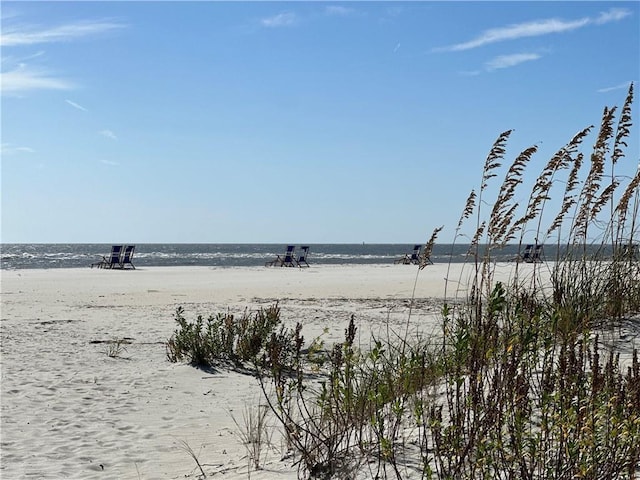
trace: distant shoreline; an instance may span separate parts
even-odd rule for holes
[[[146,244],[137,244],[133,260],[136,267],[181,266],[208,266],[213,267],[244,266],[262,266],[284,252],[285,244]],[[110,252],[111,244],[2,244],[0,251],[0,270],[51,268],[88,268]],[[310,244],[308,262],[312,265],[392,264],[399,258],[412,251],[414,244]],[[439,244],[435,243],[431,258],[434,263],[462,263],[472,261],[468,244]],[[492,261],[505,262],[514,260],[524,247],[516,245],[510,245],[492,251]],[[544,255],[545,259],[555,259],[557,248],[553,245],[544,245]],[[481,252],[486,247],[480,246]],[[295,247],[300,250],[301,244]]]

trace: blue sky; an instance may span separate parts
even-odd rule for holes
[[[531,144],[540,146],[529,167],[528,181],[533,181],[551,156],[581,129],[599,123],[604,106],[623,106],[629,84],[640,79],[640,2],[52,2],[2,2],[2,225],[1,242],[146,242],[405,243],[424,242],[436,226],[445,225],[439,240],[450,241],[469,192],[479,186],[481,171],[490,147],[501,132],[514,129],[507,147],[506,164]],[[637,99],[627,155],[617,166],[617,174],[633,175],[639,163]],[[525,183],[516,200],[526,203],[530,186]]]

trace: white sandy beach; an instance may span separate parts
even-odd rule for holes
[[[155,479],[196,478],[200,470],[184,448],[187,443],[202,463],[207,475],[232,479],[293,479],[298,477],[291,459],[282,460],[284,449],[277,430],[263,470],[247,472],[247,455],[233,417],[242,425],[244,409],[261,403],[261,393],[255,378],[233,372],[208,373],[187,365],[168,362],[164,345],[176,327],[173,317],[176,307],[184,306],[186,318],[226,311],[241,313],[245,308],[256,309],[279,301],[282,319],[289,325],[301,321],[306,341],[324,333],[327,344],[341,340],[350,317],[354,313],[361,341],[369,343],[369,331],[404,331],[414,284],[416,301],[409,328],[429,335],[437,326],[437,314],[443,297],[447,264],[427,266],[416,279],[417,267],[402,265],[313,265],[310,269],[253,267],[235,268],[179,267],[151,267],[128,271],[89,269],[13,270],[1,272],[2,302],[1,323],[1,479]],[[126,338],[126,349],[116,359],[106,355],[107,342]],[[453,265],[448,277],[459,280],[461,264]],[[500,266],[499,275],[509,276],[515,264]],[[452,283],[447,293],[456,293]]]

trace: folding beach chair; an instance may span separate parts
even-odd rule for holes
[[[301,246],[302,254],[296,259],[296,263],[298,267],[302,268],[304,266],[308,267],[310,266],[307,261],[307,257],[309,252],[309,246]]]
[[[120,265],[123,245],[113,245],[109,257],[103,256],[101,261],[96,263],[91,264],[91,269],[95,266],[98,268],[108,268],[110,269]]]
[[[622,259],[636,261],[640,259],[640,246],[636,243],[630,242],[622,245],[618,250],[618,257]]]
[[[418,245],[414,245],[413,252],[411,253],[407,253],[402,257],[394,261],[395,264],[420,264],[420,252],[422,247],[419,243]]]
[[[543,246],[542,244],[539,244],[535,245],[532,257],[533,258],[533,262],[543,262],[542,253],[543,255]]]
[[[135,247],[135,245],[127,245],[125,248],[120,264],[120,268],[124,269],[128,267],[129,265],[132,269],[136,269],[132,262],[132,258],[134,253]]]
[[[542,256],[543,244],[527,244],[521,256],[520,254],[519,260],[528,263],[535,263],[542,262]]]
[[[517,261],[530,262],[532,261],[532,253],[534,245],[532,244],[527,244],[523,252],[519,254],[516,258]]]
[[[265,263],[265,266],[284,266],[291,267],[295,266],[295,260],[294,256],[295,250],[295,245],[288,245],[284,256],[277,255],[276,259]]]

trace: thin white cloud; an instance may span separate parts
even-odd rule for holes
[[[605,12],[601,12],[599,16],[593,22],[599,25],[621,20],[631,15],[631,11],[626,9],[618,8],[613,8]]]
[[[399,50],[401,45],[400,42],[398,42],[395,47],[393,51],[393,53],[395,53]]]
[[[29,26],[12,24],[4,19],[14,21],[17,16],[13,15],[9,17],[3,17],[2,31],[0,33],[0,45],[4,49],[3,54],[10,47],[22,46],[69,41],[100,34],[122,28],[127,25],[108,21],[83,21],[50,27]],[[44,55],[44,51],[40,51],[16,61],[9,56],[3,56],[2,61],[3,70],[0,75],[2,95],[14,95],[33,90],[70,90],[76,87],[73,83],[52,73],[48,70],[31,66],[24,62]],[[68,101],[71,105],[83,111],[83,107]]]
[[[17,58],[10,55],[5,55],[0,58],[0,63],[6,65],[13,65],[22,64],[28,61],[41,57],[45,55],[45,51],[42,50],[35,53],[23,56]]]
[[[99,134],[113,140],[117,140],[117,136],[110,130],[106,129],[100,131]]]
[[[72,101],[68,99],[67,99],[64,101],[73,107],[79,110],[87,112],[89,110],[75,102]]]
[[[0,35],[0,45],[4,47],[11,46],[31,45],[66,41],[107,32],[122,28],[126,25],[110,22],[95,22],[85,21],[72,24],[61,25],[49,28],[3,26],[3,31]]]
[[[480,47],[494,43],[522,38],[569,32],[593,24],[601,25],[607,23],[620,20],[630,15],[631,11],[624,9],[611,9],[606,12],[602,12],[597,18],[586,17],[574,20],[564,20],[553,18],[517,24],[486,30],[477,37],[469,41],[435,49],[433,51],[462,51]]]
[[[473,40],[443,48],[444,51],[462,51],[480,47],[485,45],[502,41],[520,39],[518,38],[538,36],[569,31],[586,26],[589,22],[588,19],[582,19],[570,22],[565,22],[555,19],[546,20],[526,23],[488,30]]]
[[[114,161],[108,160],[102,159],[104,160],[100,160],[100,162],[106,165],[113,166],[118,166],[119,164],[119,163]]]
[[[513,67],[522,63],[537,60],[541,58],[541,55],[534,53],[518,53],[520,54],[502,55],[494,58],[486,63],[485,67],[487,71],[492,71],[498,69],[508,68]]]
[[[284,12],[277,15],[261,19],[260,23],[265,27],[272,28],[284,27],[291,26],[297,23],[298,19],[294,13],[288,12]]]
[[[631,82],[630,81],[615,86],[602,88],[597,90],[598,93],[604,93],[616,90],[627,89],[628,89]]]
[[[74,86],[71,82],[54,76],[47,71],[42,69],[35,69],[23,64],[12,71],[0,73],[0,83],[2,94],[18,94],[26,91],[43,89],[66,90],[71,90]]]
[[[19,146],[15,146],[9,143],[4,143],[0,145],[0,153],[4,156],[14,155],[22,153],[33,153],[36,151],[29,147]]]
[[[324,11],[327,15],[338,16],[348,16],[356,12],[354,9],[342,6],[329,5],[331,6],[326,6]]]

